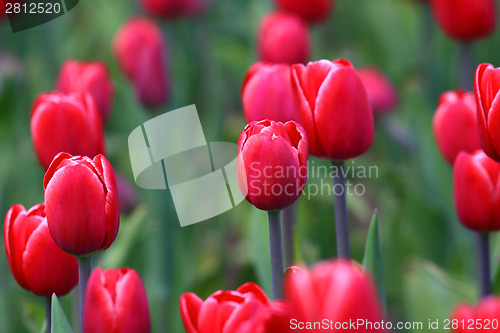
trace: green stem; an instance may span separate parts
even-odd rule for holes
[[[51,298],[50,296],[46,296],[45,299],[46,321],[46,331],[47,333],[51,333]]]
[[[83,333],[83,316],[85,300],[86,289],[88,281],[91,271],[91,256],[86,256],[84,257],[78,257],[79,277],[79,300],[80,328],[80,332]]]
[[[283,242],[284,258],[284,262],[286,268],[294,264],[294,241],[295,217],[295,203],[290,206],[286,208],[282,211],[283,218],[282,223]]]
[[[491,264],[490,256],[489,239],[489,235],[488,231],[483,233],[477,233],[477,241],[479,273],[479,281],[480,297],[483,298],[488,296],[492,294]]]
[[[346,199],[346,190],[344,172],[344,161],[333,161],[332,164],[334,168],[333,186],[334,200],[335,220],[337,251],[337,256],[343,258],[351,258],[350,250],[349,235],[348,217]]]
[[[459,75],[460,87],[464,89],[469,91],[473,90],[474,82],[474,74],[475,70],[473,60],[473,46],[469,43],[461,43],[460,46]]]
[[[273,299],[282,299],[284,272],[283,267],[283,253],[282,249],[281,226],[281,211],[268,211],[269,223],[270,252],[271,262],[272,290]]]

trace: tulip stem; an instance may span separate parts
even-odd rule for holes
[[[282,294],[283,289],[282,287],[284,275],[283,262],[283,257],[281,229],[281,211],[268,211],[269,225],[270,252],[271,262],[272,290],[273,299],[282,299]]]
[[[346,194],[344,170],[344,161],[333,161],[332,164],[334,168],[333,185],[334,200],[335,220],[337,251],[337,257],[346,258],[350,259],[351,255],[350,252],[348,219],[346,199]]]
[[[285,267],[291,266],[294,262],[294,241],[295,217],[295,203],[290,206],[284,209],[283,209],[282,213],[283,217],[282,224],[283,242],[284,260]]]
[[[79,277],[79,299],[80,329],[80,333],[83,333],[83,314],[84,310],[85,298],[87,284],[91,271],[91,256],[86,256],[84,257],[78,257]]]
[[[473,49],[471,43],[460,43],[459,64],[459,81],[460,87],[464,89],[469,91],[473,90],[474,76],[474,72],[475,70],[473,62]]]
[[[480,297],[483,298],[492,294],[491,268],[490,263],[489,232],[484,232],[482,233],[477,233],[478,262],[479,268],[479,281]]]
[[[50,296],[46,296],[45,299],[46,321],[46,333],[51,333],[51,298]]]

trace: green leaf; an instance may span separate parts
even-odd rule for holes
[[[364,257],[363,261],[363,265],[365,269],[370,271],[375,277],[377,283],[380,296],[385,310],[387,309],[386,304],[386,292],[384,278],[384,270],[381,251],[380,246],[380,242],[378,228],[378,215],[376,209],[373,214],[369,229],[366,243]]]
[[[68,322],[63,310],[57,297],[54,293],[52,296],[51,315],[51,333],[73,333],[73,332]]]
[[[252,251],[255,269],[260,282],[259,284],[268,295],[272,295],[271,268],[270,259],[269,236],[267,217],[267,212],[256,209],[252,209],[250,220],[250,244]]]

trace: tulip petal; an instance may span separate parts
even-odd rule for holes
[[[181,295],[180,300],[180,311],[182,320],[187,333],[198,333],[198,321],[199,311],[203,302],[196,294],[189,292]]]
[[[216,330],[218,324],[216,321],[218,311],[218,307],[219,303],[214,298],[208,297],[203,303],[200,308],[197,321],[198,325],[198,333],[216,333],[221,332]]]
[[[117,325],[117,318],[114,307],[114,304],[110,294],[106,289],[103,283],[106,279],[104,272],[101,268],[97,267],[92,273],[87,284],[87,290],[85,298],[84,318],[83,323],[85,333],[97,333],[106,332],[115,333]]]
[[[485,150],[490,157],[500,162],[500,152],[498,152],[496,148],[500,148],[500,92],[495,97],[492,104],[491,103],[491,108],[487,120],[487,131],[489,135],[489,138],[491,145],[487,151]]]

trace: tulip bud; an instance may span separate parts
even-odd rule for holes
[[[87,157],[73,156],[66,153],[60,153],[54,159],[46,173],[44,178],[45,200],[48,224],[52,236],[56,244],[66,252],[76,256],[85,256],[107,249],[112,243],[116,237],[119,225],[119,211],[115,177],[112,167],[104,156],[98,155],[93,160]]]
[[[140,277],[135,270],[128,268],[124,268],[103,270],[97,267],[92,273],[88,282],[85,300],[83,326],[85,333],[100,333],[104,332],[113,333],[146,333],[151,332],[150,314],[146,291]]]
[[[490,64],[483,63],[477,67],[475,75],[474,89],[475,93],[477,109],[477,120],[481,145],[487,155],[496,161],[500,161],[500,106],[497,102],[499,97],[500,83],[500,68],[495,68]]]
[[[268,64],[260,62],[251,66],[245,77],[242,87],[242,101],[244,114],[247,123],[268,119],[283,122],[295,120],[297,108],[293,94],[290,77],[290,66],[283,64]]]
[[[22,205],[16,204],[10,208],[6,215],[4,225],[4,245],[7,258],[11,271],[19,285],[39,296],[44,296],[48,297],[55,293],[59,296],[69,293],[78,283],[78,267],[77,258],[70,255],[61,250],[54,242],[50,235],[47,223],[44,204],[34,206],[27,211]]]
[[[452,166],[456,157],[461,151],[472,153],[481,148],[479,140],[476,112],[476,103],[473,93],[458,89],[454,91],[449,91],[442,94],[439,100],[437,109],[433,119],[433,125],[434,135],[439,149],[446,160]]]
[[[60,152],[68,152],[74,154],[93,156],[105,153],[104,134],[101,120],[94,101],[90,95],[81,93],[63,94],[55,92],[41,94],[37,97],[32,107],[31,114],[31,132],[34,149],[43,168],[47,169],[55,156]]]
[[[94,99],[99,111],[103,123],[108,119],[112,109],[114,87],[108,70],[105,64],[101,62],[79,62],[75,60],[67,60],[62,66],[60,70],[57,82],[57,90],[63,93],[68,94],[74,92],[78,92],[83,93],[88,92]]]
[[[392,84],[389,80],[381,71],[374,67],[366,67],[358,70],[359,76],[366,90],[369,101],[375,116],[392,111],[396,107],[398,100],[396,91]]]
[[[493,32],[496,26],[497,16],[496,0],[431,0],[430,3],[433,14],[438,24],[449,37],[465,42],[476,40],[487,36]]]
[[[274,0],[275,3],[281,10],[293,13],[299,16],[305,20],[311,22],[318,22],[325,21],[329,16],[334,6],[334,0],[306,0],[308,1],[300,0]]]
[[[453,174],[454,201],[458,217],[461,223],[467,228],[476,231],[495,231],[500,230],[500,198],[497,194],[500,189],[500,185],[497,180],[500,172],[500,164],[496,162],[484,154],[483,150],[479,150],[472,154],[460,152],[455,161]]]
[[[238,141],[238,156],[237,160],[238,182],[242,193],[246,194],[246,199],[257,208],[264,210],[279,210],[289,206],[294,203],[303,191],[307,177],[308,145],[306,134],[301,126],[293,121],[282,123],[269,120],[249,123],[240,135]]]
[[[355,322],[361,319],[367,322],[380,322],[384,319],[382,308],[374,282],[370,275],[358,264],[344,259],[318,262],[311,270],[302,270],[285,276],[285,289],[286,299],[290,304],[292,317],[299,322],[320,322],[325,319],[334,323]],[[383,332],[383,329],[368,329],[363,332]],[[327,331],[338,330],[333,327]]]
[[[201,13],[205,9],[208,0],[140,0],[141,4],[144,10],[150,14],[165,18],[172,18],[184,16],[190,16],[195,15]]]
[[[123,72],[133,83],[137,96],[141,103],[148,107],[153,107],[162,105],[168,100],[170,87],[167,75],[166,61],[167,61],[166,51],[160,28],[153,21],[143,18],[133,18],[124,24],[120,29],[115,37],[113,44],[113,51]]]
[[[468,333],[476,331],[479,332],[498,332],[499,324],[500,302],[500,297],[495,297],[491,296],[481,300],[476,308],[469,304],[463,303],[456,306],[451,315],[452,324],[450,328],[452,333]],[[480,324],[482,328],[485,327],[484,330],[478,329],[476,330],[471,327],[476,327],[476,323]],[[456,321],[456,325],[452,323]]]
[[[339,59],[333,62],[325,60],[310,63],[306,66],[298,64],[292,66],[292,84],[295,96],[299,104],[298,121],[305,128],[309,141],[309,149],[312,155],[323,157],[333,160],[344,160],[358,156],[366,152],[372,144],[374,128],[373,116],[365,88],[355,69],[348,60]]]
[[[257,39],[257,47],[260,60],[275,63],[286,63],[290,64],[301,63],[305,63],[310,58],[310,39],[309,28],[302,19],[295,15],[281,12],[275,12],[266,15],[262,20],[259,27]]]

